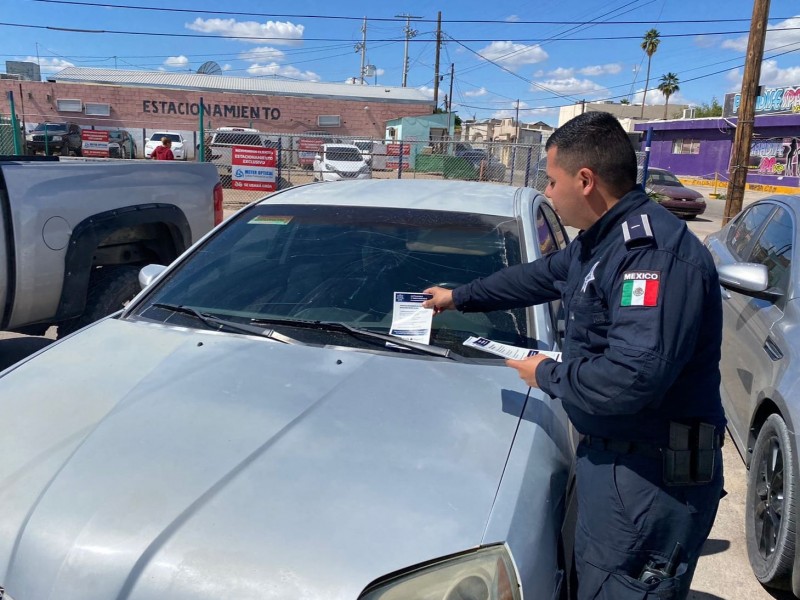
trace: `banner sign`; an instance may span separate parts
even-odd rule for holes
[[[276,191],[276,173],[277,153],[275,149],[249,146],[232,146],[232,189],[258,191]]]
[[[386,167],[390,169],[395,169],[399,168],[400,158],[400,151],[402,145],[402,162],[403,168],[407,168],[409,166],[410,152],[410,144],[408,143],[401,144],[397,143],[391,143],[386,145]]]
[[[301,138],[298,140],[299,154],[299,159],[300,165],[307,166],[313,165],[316,155],[320,153],[323,144],[332,142],[331,140],[323,137],[311,137],[307,138]]]
[[[800,86],[777,88],[763,88],[755,100],[755,115],[782,114],[800,114]],[[723,118],[737,117],[741,102],[741,93],[730,93],[725,95],[723,111]]]
[[[102,130],[88,130],[84,129],[81,133],[81,138],[82,142],[81,153],[84,157],[92,157],[109,158],[109,132]]]

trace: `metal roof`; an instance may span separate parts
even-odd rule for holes
[[[328,83],[262,78],[239,77],[193,73],[177,73],[157,71],[143,71],[74,67],[69,67],[48,78],[48,81],[63,83],[90,83],[134,87],[194,90],[256,94],[292,96],[304,96],[321,98],[393,102],[423,104],[432,104],[432,100],[415,88],[409,88],[368,85],[353,85],[341,83]]]

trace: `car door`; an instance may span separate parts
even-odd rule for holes
[[[784,312],[786,296],[774,301],[752,297],[723,288],[724,329],[721,368],[724,388],[728,398],[727,415],[740,443],[746,441],[753,414],[762,391],[771,387],[785,352],[783,338],[777,334]],[[764,264],[768,270],[768,288],[788,292],[795,226],[790,210],[782,204],[764,203],[752,208],[752,215],[745,214],[740,227],[731,230],[729,237],[731,248],[743,261]],[[752,241],[743,243],[752,234]]]

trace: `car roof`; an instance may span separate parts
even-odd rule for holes
[[[355,149],[360,151],[358,147],[353,144],[337,143],[329,143],[327,144],[323,144],[323,147],[327,149],[328,148],[355,148]]]
[[[356,206],[435,210],[504,216],[512,218],[516,216],[516,200],[519,195],[528,193],[532,196],[539,193],[532,189],[481,182],[428,180],[418,179],[368,179],[355,181],[343,181],[320,184],[311,184],[290,188],[263,199],[261,204],[287,203],[309,205]]]

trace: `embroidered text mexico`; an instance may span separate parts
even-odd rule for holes
[[[626,272],[623,276],[624,280],[659,280],[659,274],[651,272],[639,272],[641,273],[633,272]]]

